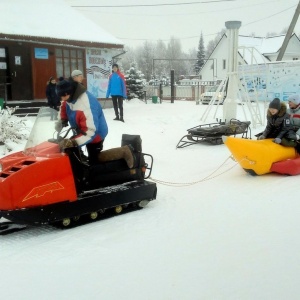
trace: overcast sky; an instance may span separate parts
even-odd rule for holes
[[[242,25],[239,31],[240,35],[248,35],[254,32],[256,36],[264,36],[269,32],[273,32],[280,33],[284,28],[288,28],[296,10],[299,0],[182,0],[100,0],[64,0],[71,6],[78,6],[82,5],[87,6],[103,6],[101,7],[76,7],[76,9],[95,22],[107,31],[116,37],[121,39],[125,45],[134,47],[143,44],[144,40],[154,41],[161,40],[168,41],[172,35],[181,40],[182,47],[184,51],[198,47],[199,38],[202,30],[205,46],[220,31],[225,27],[225,21],[241,21]],[[300,36],[300,19],[295,26],[295,32]],[[132,7],[135,5],[144,5],[142,6]],[[116,6],[114,7],[103,7],[105,6]],[[118,6],[128,6],[126,7],[116,7]],[[74,19],[70,22],[76,22]]]

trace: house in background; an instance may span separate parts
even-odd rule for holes
[[[108,77],[111,72],[111,65],[115,56],[120,56],[123,52],[123,43],[61,0],[43,0],[35,1],[36,5],[29,5],[35,3],[22,0],[1,0],[0,34],[0,97],[7,101],[14,100],[32,100],[45,99],[46,84],[51,76],[68,78],[74,69],[79,69],[83,71],[86,79],[84,83],[90,91],[98,98],[104,98],[107,86]]]
[[[239,36],[238,45],[238,65],[264,64],[270,62],[276,61],[278,55],[285,37],[285,35],[264,38],[260,37]],[[201,80],[213,81],[226,79],[227,75],[228,53],[228,42],[227,35],[224,34],[207,60],[200,72]],[[300,41],[296,34],[293,34],[290,39],[282,61],[300,60]]]

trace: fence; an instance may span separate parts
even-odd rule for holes
[[[205,87],[200,85],[188,86],[175,85],[174,88],[174,99],[177,100],[182,100],[195,101],[199,100],[201,93],[203,93]],[[152,97],[153,96],[157,96],[164,100],[171,100],[171,86],[163,86],[162,89],[162,96],[161,93],[160,88],[159,86],[155,86],[147,85],[149,86],[145,86],[144,90],[146,94],[146,98],[148,99]]]

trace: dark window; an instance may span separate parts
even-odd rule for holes
[[[83,67],[84,63],[83,60],[84,54],[84,50],[66,49],[61,49],[57,48],[56,50],[55,48],[56,62],[56,73],[58,77],[62,76],[65,78],[69,78],[72,71],[76,69],[80,69],[83,73]]]
[[[223,59],[223,68],[225,71],[226,67],[226,61],[227,60]]]

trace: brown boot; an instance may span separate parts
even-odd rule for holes
[[[132,168],[134,164],[134,159],[133,154],[129,146],[126,145],[121,147],[109,149],[110,150],[101,151],[98,156],[98,160],[101,162],[111,161],[121,159],[125,159],[126,162],[129,168]]]

